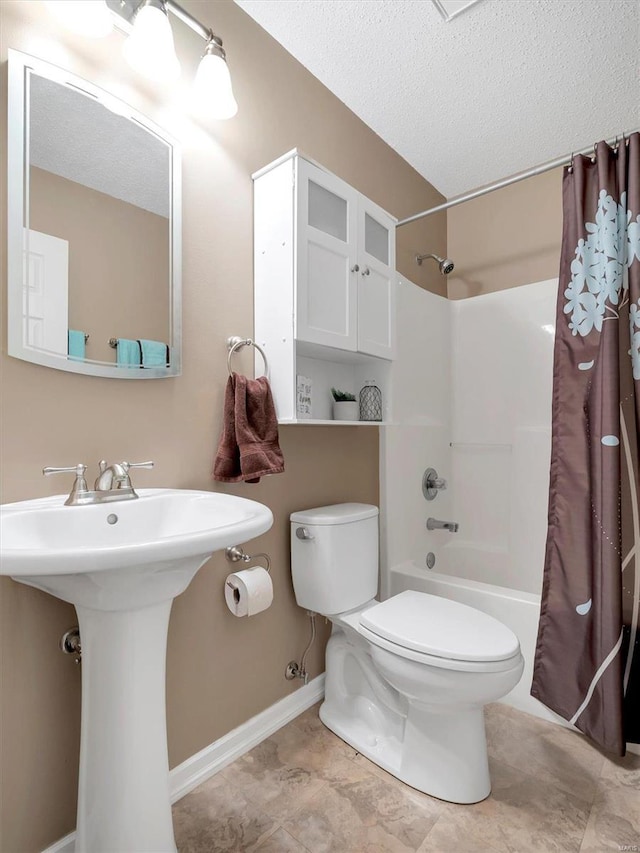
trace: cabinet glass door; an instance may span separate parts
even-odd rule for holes
[[[359,242],[360,248],[358,282],[358,351],[388,359],[393,357],[395,317],[395,221],[383,210],[361,196],[359,208]]]
[[[296,337],[300,340],[353,351],[357,350],[357,282],[355,273],[357,232],[357,195],[353,189],[339,179],[301,159],[297,159],[297,213],[298,235]]]

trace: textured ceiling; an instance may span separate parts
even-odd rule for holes
[[[33,165],[164,217],[168,219],[170,198],[170,167],[168,146],[135,122],[111,111],[92,98],[64,85],[33,74],[30,79],[29,158]]]
[[[636,0],[483,0],[447,23],[430,0],[235,0],[251,16],[442,193],[450,197],[640,126],[639,40],[640,36],[640,3]]]

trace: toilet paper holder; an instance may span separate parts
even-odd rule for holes
[[[235,563],[241,561],[246,563],[259,558],[264,558],[266,565],[265,567],[267,572],[270,573],[271,565],[270,557],[266,552],[262,552],[252,555],[246,554],[241,546],[230,546],[225,549],[225,555],[228,561]]]

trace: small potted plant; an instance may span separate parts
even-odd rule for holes
[[[345,421],[359,421],[359,407],[354,394],[342,391],[332,388],[331,391],[333,398],[333,419]]]

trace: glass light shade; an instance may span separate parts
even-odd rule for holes
[[[237,114],[238,106],[233,94],[230,73],[225,59],[214,53],[206,53],[202,58],[198,67],[194,83],[194,108],[202,115],[207,115],[216,119],[228,119]]]
[[[136,15],[132,31],[123,47],[125,57],[130,66],[148,79],[158,82],[171,82],[180,76],[180,66],[175,50],[172,31],[166,12],[162,9],[152,5],[144,5]]]
[[[105,0],[49,0],[47,5],[52,14],[68,29],[82,36],[99,38],[107,36],[112,32],[113,26],[112,14],[106,4]]]

